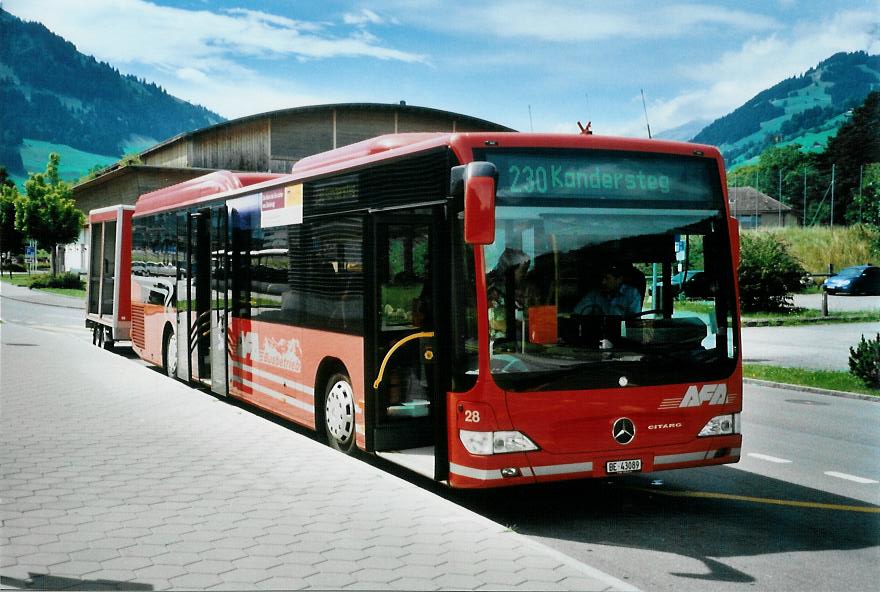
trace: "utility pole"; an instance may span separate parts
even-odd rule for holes
[[[863,223],[862,222],[862,211],[863,197],[862,193],[863,173],[864,165],[860,165],[859,193],[859,224]]]
[[[833,231],[834,223],[834,191],[835,175],[835,171],[836,165],[832,163],[831,195],[831,206],[830,227]]]
[[[755,198],[755,205],[754,228],[757,229],[758,227],[758,222],[759,216],[758,212],[759,198],[759,192],[758,185],[759,177],[758,170],[756,170],[755,175],[755,189],[756,193]]]
[[[807,168],[808,167],[804,166],[804,172],[803,195],[803,226],[806,227],[807,225]]]
[[[530,104],[529,103],[528,108],[530,124],[530,132],[534,132],[533,128],[532,113]]]
[[[778,198],[779,202],[778,213],[778,226],[782,227],[782,212],[781,208],[782,204],[782,171],[780,167],[779,171],[779,179]]]
[[[735,196],[733,202],[733,216],[736,220],[737,216],[737,205],[738,197],[737,184],[737,180],[738,179],[734,178],[734,192]]]

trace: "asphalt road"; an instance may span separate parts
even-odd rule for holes
[[[849,348],[858,344],[861,336],[873,337],[880,332],[880,323],[874,322],[791,326],[789,327],[747,327],[742,329],[743,351],[744,362],[763,363],[779,366],[848,371]]]
[[[847,312],[874,311],[880,310],[880,296],[859,296],[837,295],[828,295],[828,309],[832,312]],[[794,294],[793,299],[794,305],[798,307],[819,310],[821,310],[822,293],[814,294]]]

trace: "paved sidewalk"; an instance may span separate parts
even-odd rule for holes
[[[6,323],[0,326],[2,341],[0,445],[0,588],[157,590],[162,589],[471,589],[632,590],[631,586],[372,466],[340,454],[286,428],[165,377],[151,369],[84,343],[79,338]]]

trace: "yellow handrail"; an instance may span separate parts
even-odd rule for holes
[[[436,334],[433,332],[421,332],[412,334],[396,342],[386,354],[383,360],[377,377],[373,384],[374,389],[378,389],[383,377],[387,363],[396,350],[406,343],[415,339],[426,338],[432,338]]]

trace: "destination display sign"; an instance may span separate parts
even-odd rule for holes
[[[695,206],[718,205],[718,173],[714,161],[707,159],[648,154],[588,151],[549,151],[542,153],[519,151],[486,150],[483,157],[496,165],[499,175],[497,194],[499,198],[534,197],[563,198],[589,198],[609,201],[684,202]]]

